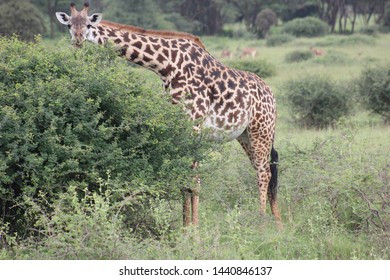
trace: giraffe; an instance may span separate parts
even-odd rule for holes
[[[211,137],[216,141],[228,141],[237,139],[249,158],[257,173],[257,181],[260,203],[260,215],[261,219],[265,218],[267,197],[270,203],[271,210],[280,228],[282,224],[277,199],[277,167],[278,155],[274,147],[274,141],[276,118],[276,108],[275,99],[269,86],[259,77],[252,73],[227,67],[215,59],[205,48],[199,38],[188,33],[150,30],[104,21],[101,13],[88,14],[89,3],[85,3],[82,11],[77,11],[74,3],[70,4],[71,15],[57,11],[56,16],[60,23],[68,26],[72,39],[72,44],[77,47],[81,47],[84,41],[91,41],[98,44],[109,42],[113,43],[118,49],[119,55],[134,63],[142,66],[154,72],[160,77],[167,92],[170,96],[172,104],[181,104],[191,120],[200,123],[200,129],[211,129]],[[189,188],[184,191],[183,218],[184,226],[192,225],[197,226],[199,222],[198,210],[199,200],[199,188]],[[191,167],[196,168],[197,162]]]

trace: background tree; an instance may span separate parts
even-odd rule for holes
[[[55,32],[59,25],[56,25],[57,20],[55,16],[55,12],[62,11],[66,11],[69,7],[69,1],[67,0],[32,0],[31,3],[35,5],[40,10],[42,14],[49,18],[49,35],[52,40],[55,36]],[[64,28],[61,25],[60,28]]]
[[[259,38],[266,38],[272,25],[276,25],[278,21],[277,16],[271,9],[267,8],[258,13],[258,14],[255,22],[257,34]]]
[[[330,26],[330,32],[335,32],[337,21],[340,33],[351,32],[352,34],[355,30],[355,26],[357,15],[360,14],[365,18],[365,22],[367,26],[373,14],[377,14],[377,24],[383,18],[385,9],[385,5],[390,1],[386,0],[319,0],[318,2],[319,4],[320,16],[323,20],[327,21]],[[351,25],[351,29],[347,30],[348,20]]]
[[[335,30],[336,22],[339,9],[339,2],[343,0],[321,0],[319,1],[320,9],[320,17],[329,24],[330,28],[330,32],[334,32]]]
[[[265,9],[271,9],[283,23],[296,18],[301,18],[311,16],[320,18],[329,24],[329,32],[351,33],[355,32],[355,24],[358,16],[362,16],[364,23],[367,27],[374,18],[376,25],[385,22],[385,8],[389,0],[263,0],[146,0],[89,0],[91,7],[90,12],[103,12],[105,19],[127,24],[141,26],[145,28],[179,30],[202,35],[213,35],[222,33],[225,24],[243,22],[248,31],[255,33],[260,37],[266,37],[269,19],[258,17],[259,13]],[[41,23],[27,24],[31,27],[38,28],[38,31],[28,33],[42,33],[42,26],[47,25],[48,35],[53,39],[57,30],[66,31],[64,27],[57,24],[55,16],[55,11],[69,11],[69,0],[39,0],[17,1],[3,0],[1,6],[10,3],[17,5],[23,4],[23,11],[29,10],[28,6],[32,4],[40,11],[41,16],[30,16]],[[17,18],[18,23],[23,22],[22,17],[26,18],[21,10],[18,15],[12,16],[3,7],[1,11],[2,31],[16,27],[6,18],[10,17],[13,21]],[[83,0],[75,1],[78,6],[82,6]]]
[[[227,0],[228,3],[238,12],[237,21],[244,21],[245,24],[248,30],[253,31],[255,30],[255,25],[257,14],[264,8],[268,5],[269,6],[270,5],[272,1],[264,0],[250,0],[246,1],[236,0]]]
[[[11,36],[15,34],[19,35],[23,40],[33,40],[35,35],[44,33],[45,29],[44,20],[39,10],[32,4],[28,1],[20,0],[2,0],[0,3],[0,35],[5,36]]]
[[[384,10],[383,23],[384,26],[389,27],[390,27],[390,3],[387,3]]]
[[[218,0],[184,0],[179,3],[180,14],[195,24],[195,28],[194,32],[207,35],[211,35],[219,33],[222,31],[223,24],[222,17],[222,9],[224,1]]]
[[[113,21],[120,23],[141,26],[144,28],[157,29],[176,29],[174,24],[168,19],[166,14],[165,14],[156,0],[120,0],[112,1],[104,0],[100,11],[98,12],[103,12],[104,18],[105,19]],[[92,6],[91,8],[96,11],[99,10]]]
[[[376,0],[366,1],[360,0],[359,3],[359,13],[363,16],[365,25],[366,24],[367,26],[372,18],[376,15],[378,19],[383,18],[383,15],[385,10],[385,6],[388,1],[389,0]],[[376,23],[380,23],[377,20]]]
[[[274,10],[276,11],[283,21],[288,21],[297,18],[301,18],[309,16],[319,16],[319,6],[317,0],[291,0],[293,1],[285,0],[280,0],[272,5]]]

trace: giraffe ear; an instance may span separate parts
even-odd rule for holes
[[[70,15],[69,17],[66,13],[60,12],[56,12],[56,16],[59,22],[65,25],[69,25]]]
[[[91,23],[91,25],[95,26],[100,23],[100,22],[102,19],[102,14],[100,13],[96,13],[92,14],[89,18],[89,19]]]

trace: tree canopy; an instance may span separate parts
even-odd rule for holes
[[[389,0],[245,0],[160,0],[90,0],[90,12],[102,12],[105,19],[121,23],[135,25],[145,28],[178,30],[203,35],[214,35],[223,33],[224,25],[228,23],[243,22],[249,32],[259,33],[259,22],[265,22],[258,16],[261,11],[269,9],[276,14],[279,23],[289,21],[293,19],[310,16],[319,18],[329,24],[329,32],[351,33],[355,32],[355,23],[358,15],[362,17],[365,24],[367,25],[373,22],[377,24],[388,25],[387,14]],[[29,40],[37,33],[53,38],[58,31],[66,31],[64,27],[57,24],[54,12],[61,11],[66,12],[69,8],[69,0],[29,0],[25,1],[19,0],[12,1],[2,0],[0,12],[0,34],[5,35],[16,33]],[[81,6],[83,1],[79,0],[76,4]]]

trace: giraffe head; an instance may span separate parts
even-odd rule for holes
[[[91,30],[90,30],[92,26],[96,26],[100,22],[102,18],[102,14],[98,13],[95,13],[88,17],[88,11],[89,5],[86,1],[82,10],[81,11],[77,11],[74,3],[71,3],[70,6],[71,15],[70,16],[65,13],[61,12],[57,12],[56,16],[60,23],[68,26],[70,33],[72,37],[72,44],[80,48],[85,40],[93,40],[93,36]]]

